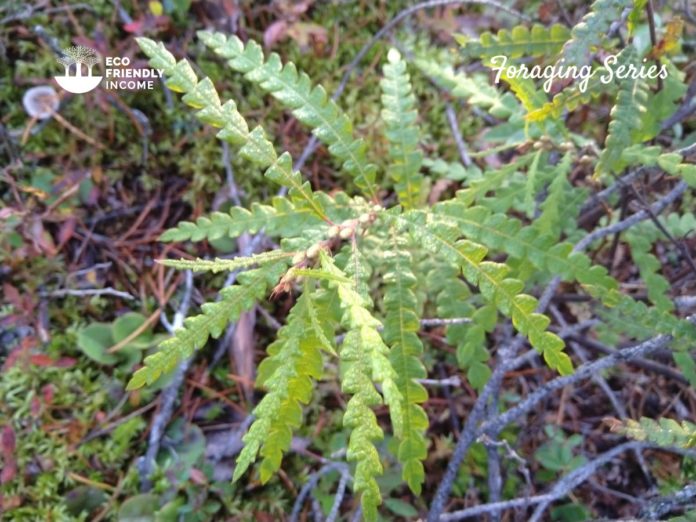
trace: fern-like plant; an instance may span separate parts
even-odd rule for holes
[[[378,443],[389,429],[397,441],[395,456],[410,489],[418,495],[424,483],[428,420],[422,406],[429,395],[418,381],[427,376],[423,355],[426,346],[418,335],[424,310],[435,309],[440,317],[465,320],[447,327],[447,339],[457,347],[457,359],[472,385],[479,390],[490,376],[488,334],[506,317],[555,372],[572,374],[573,364],[560,337],[549,329],[550,319],[538,311],[539,302],[528,293],[534,285],[555,277],[584,288],[617,314],[650,319],[656,330],[683,340],[696,338],[692,326],[672,315],[663,291],[650,294],[659,307],[652,309],[621,294],[608,271],[571,245],[578,232],[575,218],[585,190],[573,188],[567,177],[577,154],[560,115],[570,102],[551,102],[529,81],[506,79],[517,98],[499,93],[482,79],[455,72],[451,65],[416,56],[414,66],[438,84],[500,118],[507,133],[524,132],[531,138],[542,136],[547,114],[557,134],[516,155],[509,163],[481,174],[464,173],[465,183],[452,199],[426,204],[429,182],[421,167],[438,165],[439,158],[424,159],[420,145],[419,116],[407,64],[395,48],[389,51],[382,73],[382,127],[387,157],[372,156],[367,143],[355,134],[352,121],[319,85],[275,54],[266,55],[257,43],[218,33],[199,32],[199,39],[227,62],[231,69],[279,102],[323,142],[345,176],[346,192],[330,194],[316,190],[295,170],[289,152],[279,153],[260,125],[251,129],[233,100],[221,100],[211,79],[199,79],[186,59],[178,61],[162,44],[141,37],[137,40],[153,66],[164,71],[169,89],[182,93],[184,102],[245,160],[264,172],[266,179],[286,189],[288,195],[182,223],[163,234],[162,241],[202,241],[262,232],[280,243],[279,250],[230,259],[164,260],[171,267],[212,272],[242,270],[235,284],[221,290],[219,300],[206,304],[149,357],[129,382],[129,390],[150,384],[223,332],[227,325],[268,296],[287,291],[295,303],[258,369],[257,385],[267,392],[257,406],[233,475],[238,481],[257,459],[260,479],[265,483],[279,468],[295,431],[302,425],[303,407],[311,401],[316,380],[323,379],[326,359],[340,363],[340,387],[347,399],[342,423],[349,432],[347,459],[355,465],[353,490],[360,495],[366,520],[376,520],[381,497],[377,482],[384,460]],[[602,0],[611,10],[588,19],[570,33],[562,27],[519,29],[463,43],[465,56],[485,58],[508,51],[511,56],[561,54],[580,61],[601,40],[609,15],[621,10],[625,2]],[[682,159],[653,148],[631,148],[636,138],[629,129],[641,115],[624,106],[645,104],[644,86],[626,82],[618,85],[618,100],[597,169],[613,173],[638,161],[651,162],[689,180],[695,173]],[[643,255],[641,271],[652,276],[655,268],[645,256],[645,246],[632,241]],[[537,209],[536,194],[548,189],[547,200]],[[390,421],[375,414],[378,405],[386,405]]]

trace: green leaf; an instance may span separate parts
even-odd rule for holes
[[[461,233],[454,227],[444,223],[427,223],[424,227],[418,211],[412,211],[402,218],[409,225],[414,236],[419,239],[426,248],[446,256],[460,267],[465,278],[480,288],[483,296],[504,314],[510,316],[514,327],[529,339],[531,345],[542,353],[549,366],[563,374],[572,373],[572,364],[567,356],[560,351],[565,344],[557,335],[545,331],[550,321],[546,316],[530,311],[536,307],[536,298],[519,293],[523,285],[520,281],[504,277],[510,268],[498,263],[481,262],[486,253],[485,247],[467,240],[456,240]]]
[[[145,366],[135,373],[128,384],[127,389],[131,390],[139,388],[146,384],[151,384],[163,374],[172,371],[180,362],[188,357],[196,350],[202,348],[210,337],[217,338],[222,334],[227,324],[237,319],[241,313],[251,308],[266,294],[268,287],[276,282],[286,267],[285,262],[279,262],[240,274],[235,285],[227,287],[220,292],[221,301],[202,304],[202,314],[187,318],[184,322],[184,327],[176,331],[173,336],[160,344],[157,352],[145,358]]]
[[[611,121],[608,128],[608,134],[595,171],[595,175],[603,175],[611,173],[620,174],[625,165],[622,157],[623,151],[636,141],[633,134],[635,129],[641,128],[642,114],[648,111],[646,104],[648,100],[647,85],[643,80],[629,77],[619,82],[619,92],[614,106],[611,111]],[[639,62],[636,52],[630,45],[621,53],[629,63]]]
[[[327,348],[328,339],[333,339],[335,333],[325,324],[317,324],[316,318],[325,305],[319,302],[320,298],[316,291],[307,286],[289,314],[286,326],[279,330],[277,338],[267,349],[269,355],[258,368],[257,384],[266,388],[267,393],[254,410],[255,420],[243,438],[245,445],[237,460],[233,480],[238,480],[255,460],[258,452],[262,457],[259,469],[261,481],[265,482],[279,469],[283,455],[290,447],[293,431],[301,425],[302,412],[301,405],[309,403],[314,381],[322,376],[323,362],[320,351]],[[333,346],[329,343],[329,349],[333,352]]]
[[[618,287],[618,282],[608,275],[607,270],[601,266],[592,266],[591,260],[584,254],[572,251],[572,244],[565,242],[560,243],[552,236],[539,234],[534,226],[525,227],[516,219],[494,213],[482,206],[470,207],[460,201],[462,199],[458,193],[458,198],[436,205],[435,209],[436,215],[441,217],[444,224],[449,222],[470,239],[484,243],[491,248],[499,249],[518,259],[526,259],[539,269],[561,277],[565,280],[600,286],[608,291]]]
[[[418,511],[414,507],[407,503],[399,499],[391,498],[387,498],[384,503],[387,508],[395,514],[408,519],[412,519],[418,516]]]
[[[367,147],[363,139],[354,139],[352,124],[348,118],[328,96],[321,86],[313,87],[309,78],[306,74],[298,72],[294,64],[290,63],[283,65],[277,54],[273,53],[265,60],[262,48],[252,39],[245,44],[235,36],[228,37],[224,34],[205,31],[199,31],[198,36],[202,42],[228,61],[228,65],[233,69],[244,74],[246,79],[256,84],[289,108],[297,119],[312,128],[317,138],[326,144],[330,153],[342,162],[344,170],[352,176],[357,186],[372,198],[376,198],[377,193],[375,184],[376,166],[368,162],[366,156]]]
[[[531,30],[524,26],[516,26],[510,30],[502,29],[495,35],[487,32],[482,34],[479,40],[471,40],[461,35],[454,35],[461,47],[461,51],[467,58],[474,58],[489,59],[500,55],[510,58],[556,55],[569,38],[570,32],[564,25],[554,24],[549,29],[539,24],[534,24]]]
[[[422,154],[418,149],[419,139],[419,132],[416,122],[418,114],[415,108],[416,102],[405,63],[396,49],[391,49],[388,54],[388,63],[383,67],[384,77],[381,81],[383,110],[381,114],[386,127],[385,134],[389,144],[389,154],[390,164],[386,172],[392,179],[401,204],[407,209],[414,208],[421,205],[424,178],[420,173]]]
[[[118,522],[155,522],[155,514],[159,506],[159,499],[156,495],[150,494],[141,494],[129,498],[122,503],[118,512]]]
[[[347,405],[343,421],[344,426],[351,429],[346,459],[356,462],[353,490],[360,493],[365,519],[371,521],[377,519],[377,507],[382,500],[376,476],[382,474],[383,468],[374,441],[382,439],[383,433],[377,422],[372,407],[382,404],[382,397],[373,384],[380,383],[384,400],[388,406],[395,434],[399,438],[403,436],[404,424],[404,398],[397,383],[398,376],[389,359],[389,351],[377,330],[379,323],[366,307],[366,300],[357,290],[359,284],[329,281],[329,286],[336,292],[343,312],[340,324],[348,330],[339,352],[342,366],[342,390],[352,395]],[[345,275],[322,250],[320,257],[322,269],[340,276]],[[366,271],[354,265],[360,260],[355,257],[348,274],[359,277]]]
[[[605,41],[611,24],[620,19],[624,9],[632,7],[633,0],[596,0],[590,7],[589,11],[578,24],[574,26],[571,32],[571,38],[565,45],[562,53],[565,60],[565,65],[570,66],[574,65],[579,66],[586,64],[594,51]]]
[[[519,113],[521,108],[514,96],[510,93],[501,94],[499,90],[489,84],[487,78],[483,75],[471,75],[461,72],[456,72],[450,63],[441,63],[431,58],[417,55],[412,63],[417,68],[437,85],[449,92],[455,97],[465,99],[471,104],[485,109],[495,118],[508,119],[514,114]]]
[[[420,324],[417,299],[415,295],[417,280],[412,270],[413,261],[409,252],[407,243],[393,231],[390,240],[393,247],[384,254],[387,270],[384,276],[386,287],[384,298],[384,305],[386,314],[383,335],[384,340],[390,347],[389,358],[391,365],[396,372],[395,382],[401,396],[401,419],[397,419],[398,429],[395,425],[395,432],[399,443],[397,457],[402,465],[402,475],[415,495],[420,495],[425,476],[422,461],[427,457],[427,444],[424,433],[429,424],[427,416],[421,405],[428,397],[427,391],[417,380],[428,376],[421,361],[423,345],[418,335]]]
[[[639,441],[649,441],[664,447],[675,446],[685,448],[693,448],[696,444],[696,425],[688,421],[684,421],[678,422],[672,419],[664,418],[658,421],[643,417],[638,421],[630,419],[623,422],[614,420],[611,423],[611,430],[620,433]]]
[[[78,332],[77,343],[79,349],[86,355],[93,360],[101,364],[108,365],[114,364],[118,361],[118,357],[107,352],[108,349],[115,344],[112,333],[111,325],[106,323],[93,323]]]
[[[129,312],[117,318],[112,325],[112,332],[114,344],[120,343],[145,323],[147,319],[144,315],[136,312]],[[138,349],[143,349],[147,348],[154,342],[150,327],[146,329],[139,334],[124,347],[119,352],[133,348]]]
[[[217,273],[223,271],[233,271],[250,267],[256,265],[262,266],[269,263],[273,263],[293,256],[293,252],[284,252],[280,250],[275,250],[245,257],[243,256],[230,259],[224,259],[216,258],[212,260],[202,259],[187,260],[183,259],[176,260],[166,259],[158,260],[159,264],[183,270],[206,271]]]

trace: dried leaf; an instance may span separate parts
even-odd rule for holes
[[[682,34],[684,23],[680,17],[676,17],[665,25],[665,33],[663,37],[652,49],[649,54],[649,58],[658,59],[665,55],[670,54],[678,49],[679,45],[679,40]]]
[[[263,36],[264,46],[267,48],[271,48],[278,42],[283,40],[287,36],[288,26],[287,21],[283,20],[278,20],[267,27],[265,31]]]
[[[3,460],[3,467],[0,473],[0,483],[4,484],[14,479],[17,472],[17,466],[15,458],[16,440],[15,433],[11,426],[5,426],[0,437],[0,454]]]
[[[243,378],[241,384],[248,399],[250,399],[253,392],[252,384],[255,377],[254,350],[255,346],[254,335],[254,331],[256,320],[256,311],[252,310],[241,315],[237,323],[232,341],[232,355],[234,362],[234,366],[238,375]]]

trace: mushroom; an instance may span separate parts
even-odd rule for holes
[[[29,89],[23,94],[22,102],[26,112],[33,118],[39,120],[43,120],[51,117],[55,114],[59,107],[59,98],[55,90],[50,86],[37,86]]]

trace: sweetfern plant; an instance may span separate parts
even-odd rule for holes
[[[428,418],[422,406],[429,396],[419,380],[427,376],[423,353],[428,347],[418,335],[426,311],[457,320],[447,326],[447,338],[456,348],[456,359],[473,387],[481,389],[489,378],[489,334],[506,318],[554,372],[572,374],[573,363],[530,290],[556,277],[586,291],[620,319],[618,328],[625,333],[632,318],[685,343],[696,338],[696,328],[675,315],[644,244],[632,238],[640,271],[654,287],[648,295],[656,307],[626,297],[610,273],[572,245],[581,235],[576,219],[588,191],[569,182],[570,169],[580,161],[587,139],[569,131],[563,117],[596,91],[577,94],[572,85],[551,100],[530,81],[506,77],[508,94],[488,84],[484,77],[458,72],[450,54],[435,53],[427,44],[413,43],[411,67],[396,49],[390,49],[382,69],[381,129],[387,155],[381,158],[355,131],[351,118],[319,87],[291,63],[284,64],[277,54],[266,55],[258,43],[204,30],[197,37],[245,80],[276,100],[326,145],[347,191],[328,193],[316,189],[295,170],[289,152],[279,152],[261,126],[250,127],[233,100],[222,100],[210,78],[200,79],[186,60],[178,61],[163,45],[142,37],[137,40],[153,67],[164,70],[168,88],[180,93],[202,122],[219,129],[216,136],[283,190],[268,202],[213,213],[164,232],[162,241],[200,241],[262,233],[280,244],[277,250],[229,259],[163,260],[164,265],[197,271],[241,271],[234,285],[221,289],[218,300],[206,304],[149,357],[128,383],[131,390],[150,384],[218,336],[246,310],[279,293],[292,294],[294,304],[258,369],[257,386],[266,391],[257,406],[233,475],[237,481],[256,463],[262,483],[274,475],[280,466],[328,360],[340,363],[339,384],[347,400],[342,422],[350,434],[346,456],[354,466],[353,492],[360,495],[365,518],[375,521],[381,496],[377,481],[384,468],[377,444],[388,429],[398,442],[395,452],[410,490],[419,495],[425,478]],[[422,155],[417,98],[409,74],[423,74],[438,86],[490,113],[498,123],[488,135],[502,150],[518,148],[506,164],[481,170]],[[462,58],[488,60],[495,54],[589,60],[589,52],[605,42],[609,22],[631,2],[599,0],[593,14],[570,32],[560,26],[521,28],[462,42]],[[647,85],[621,81],[607,88],[617,97],[604,149],[589,161],[604,178],[634,164],[654,165],[694,185],[694,169],[678,155],[643,144],[655,135],[634,132],[636,119],[645,118],[642,108],[652,98]],[[455,195],[433,202],[428,199],[431,178],[427,173],[451,176],[463,183]],[[627,49],[619,59],[633,62],[643,58],[637,50]],[[374,410],[385,404],[390,422],[379,420]]]

